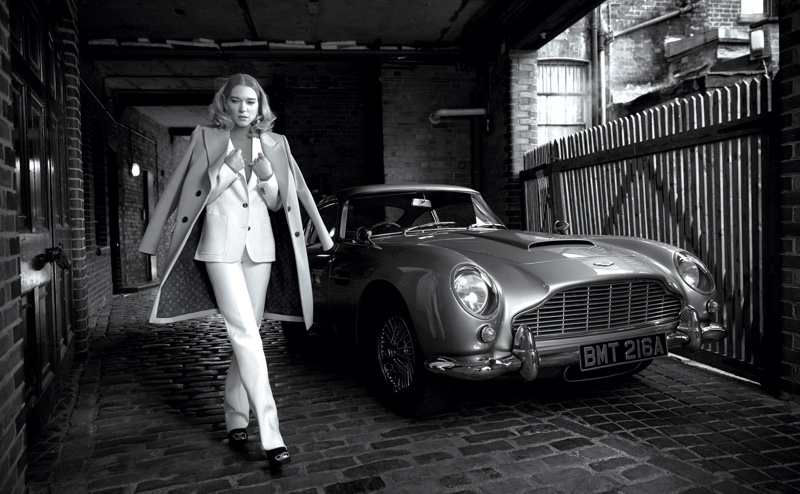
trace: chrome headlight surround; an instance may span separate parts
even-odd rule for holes
[[[496,283],[485,271],[476,265],[466,264],[455,267],[451,279],[451,287],[456,299],[464,310],[469,314],[479,319],[488,319],[496,313],[499,306],[499,293]]]
[[[686,251],[677,251],[673,256],[673,260],[677,271],[681,278],[689,287],[698,292],[705,295],[709,294],[715,290],[715,284],[712,275],[699,258],[692,254]]]

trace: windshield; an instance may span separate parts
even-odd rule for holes
[[[345,205],[341,219],[341,228],[345,239],[353,239],[357,229],[361,227],[371,229],[374,235],[395,234],[402,233],[411,228],[418,230],[429,228],[454,228],[458,229],[488,227],[492,228],[503,227],[502,223],[478,194],[449,191],[408,191],[399,193],[374,194],[352,197]]]

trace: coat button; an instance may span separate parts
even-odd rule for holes
[[[247,208],[248,206],[247,202],[246,204],[245,202],[243,205],[243,208]]]
[[[290,211],[292,210],[291,206],[289,206],[287,207],[287,211],[291,212]]]
[[[197,191],[196,192],[196,196],[200,197],[199,196],[201,195],[201,191],[199,190]]]
[[[300,235],[300,233],[299,232],[295,232],[295,237],[299,237]]]
[[[182,223],[186,223],[188,221],[188,217],[184,216],[181,220]]]

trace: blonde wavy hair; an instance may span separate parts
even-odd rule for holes
[[[234,87],[241,85],[248,87],[254,90],[258,96],[259,102],[258,115],[251,125],[247,136],[254,137],[265,131],[272,130],[276,117],[272,112],[270,108],[267,95],[257,81],[252,76],[239,73],[226,78],[219,78],[215,80],[216,93],[212,102],[208,108],[210,119],[213,127],[225,130],[232,130],[236,125],[225,110],[225,101]]]

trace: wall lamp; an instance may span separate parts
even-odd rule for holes
[[[137,177],[139,176],[141,171],[140,166],[138,163],[135,162],[131,164],[130,172],[133,177]]]

